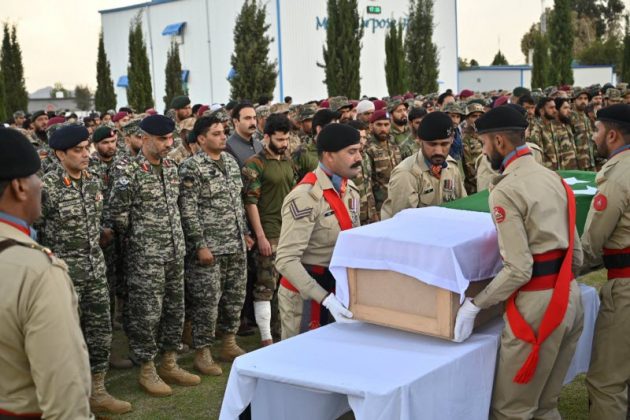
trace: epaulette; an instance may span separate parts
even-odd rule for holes
[[[36,243],[27,243],[15,240],[16,239],[7,239],[0,242],[0,252],[1,252],[11,247],[16,245],[36,250],[40,251],[47,256],[51,263],[55,261],[54,253],[48,248],[40,245]]]

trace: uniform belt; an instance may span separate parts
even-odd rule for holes
[[[630,246],[629,248],[619,249],[613,249],[603,248],[603,258],[604,264],[608,271],[608,279],[610,280],[618,278],[630,278]]]
[[[308,265],[304,264],[305,269],[310,273],[318,275],[322,275],[326,273],[327,267],[314,265]],[[294,292],[299,293],[299,290],[293,286],[291,282],[282,275],[280,282],[282,286]]]
[[[27,413],[19,414],[11,412],[6,410],[0,409],[0,420],[11,420],[20,418],[23,419],[41,419],[43,414],[39,413]]]
[[[545,253],[533,255],[532,279],[518,290],[520,291],[536,291],[552,289],[555,287],[556,282],[566,250],[553,250]]]

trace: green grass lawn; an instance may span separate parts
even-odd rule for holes
[[[176,419],[218,419],[219,412],[231,366],[229,363],[221,363],[223,370],[223,376],[217,377],[208,377],[202,376],[202,382],[199,386],[187,388],[173,386],[174,393],[171,397],[161,398],[150,397],[142,391],[137,383],[138,368],[127,370],[111,370],[107,377],[107,387],[112,395],[129,401],[133,404],[134,412],[121,416],[113,416],[109,418],[165,420]],[[564,388],[560,398],[560,411],[564,419],[576,420],[587,419],[587,393],[584,383],[584,375],[580,375],[570,384]],[[598,288],[606,281],[605,272],[600,271],[581,278],[580,281]],[[249,337],[238,337],[238,342],[244,349],[251,351],[258,348],[259,340],[258,335]],[[114,351],[120,354],[125,354],[127,347],[126,339],[121,332],[117,330],[114,340]],[[181,357],[179,361],[184,368],[192,370],[193,352]],[[218,349],[216,345],[212,354],[218,354]],[[345,419],[353,416],[344,416]]]

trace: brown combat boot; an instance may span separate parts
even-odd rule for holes
[[[94,413],[107,412],[115,414],[123,414],[132,411],[132,405],[128,402],[116,399],[107,392],[104,381],[105,373],[101,373],[96,373],[92,374],[92,386],[91,395],[89,400],[91,411]]]
[[[222,375],[222,369],[218,364],[213,361],[209,346],[196,350],[193,366],[200,372],[205,375],[216,376]]]
[[[235,334],[227,334],[223,336],[222,348],[221,346],[219,359],[226,362],[231,362],[237,357],[242,355],[246,353],[243,349],[238,346],[236,342],[236,338]]]
[[[160,378],[156,372],[155,366],[153,360],[142,364],[140,369],[139,384],[147,393],[153,396],[160,397],[168,396],[172,394],[172,389]]]
[[[130,369],[134,366],[133,365],[132,361],[130,359],[119,356],[112,353],[113,354],[110,354],[109,364],[111,368],[118,369]]]
[[[182,386],[194,386],[200,384],[201,380],[199,376],[190,373],[183,369],[177,364],[176,353],[175,351],[165,352],[162,358],[158,371],[159,376],[168,384],[176,384]]]

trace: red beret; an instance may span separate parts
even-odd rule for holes
[[[127,112],[118,112],[112,117],[112,121],[115,122],[117,122],[123,118],[129,115],[128,114]]]
[[[384,109],[379,109],[373,113],[370,119],[370,123],[373,123],[379,120],[389,120],[390,116],[388,112]]]
[[[385,101],[381,100],[377,100],[373,101],[375,107],[375,111],[377,111],[383,109],[387,107],[387,103]]]
[[[505,104],[508,102],[508,97],[506,96],[502,96],[498,98],[497,98],[494,103],[493,108],[496,108]]]
[[[408,92],[403,96],[404,100],[411,99],[415,98],[414,97],[414,94],[410,92]]]
[[[198,118],[199,117],[203,116],[203,113],[211,109],[210,108],[208,105],[203,105],[198,109],[197,114]]]
[[[328,108],[330,107],[329,102],[328,100],[325,100],[320,103],[320,108]]]
[[[48,120],[47,124],[47,128],[50,127],[55,124],[62,124],[66,122],[65,118],[60,116],[56,116]]]
[[[465,89],[460,92],[459,96],[461,99],[465,99],[469,97],[474,95],[474,92],[470,90],[466,89]]]
[[[145,113],[151,115],[155,115],[159,113],[153,108],[150,108],[146,110]]]
[[[350,102],[352,105],[353,110],[355,108],[356,108],[359,102],[358,100],[350,100]]]

